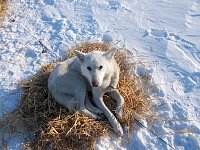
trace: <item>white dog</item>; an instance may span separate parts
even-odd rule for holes
[[[78,51],[75,51],[76,56],[58,64],[54,69],[50,75],[48,82],[48,86],[49,90],[52,94],[56,101],[70,110],[74,112],[77,111],[80,113],[88,116],[95,119],[99,119],[102,112],[107,118],[118,135],[121,136],[123,135],[123,131],[121,126],[117,119],[105,105],[103,101],[103,95],[106,94],[113,99],[117,101],[117,105],[116,114],[119,119],[122,117],[122,108],[124,103],[124,99],[116,88],[118,83],[119,77],[119,68],[114,58],[116,50],[115,48],[106,52],[94,51],[86,54]],[[93,100],[96,106],[96,107],[92,105],[88,96],[88,91],[92,91]]]

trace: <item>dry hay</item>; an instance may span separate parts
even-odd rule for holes
[[[29,143],[28,147],[32,147],[34,149],[54,149],[58,150],[65,149],[93,149],[96,141],[98,137],[105,135],[112,130],[111,126],[107,120],[94,120],[77,113],[73,114],[69,114],[67,110],[55,102],[49,93],[48,94],[47,82],[49,75],[56,63],[52,63],[54,64],[49,64],[42,67],[39,73],[30,78],[25,81],[22,81],[21,86],[23,90],[21,97],[21,103],[19,107],[15,112],[16,116],[21,116],[16,119],[21,121],[27,128],[30,133],[35,132],[35,142]],[[127,123],[131,130],[134,119],[134,115],[139,114],[144,116],[150,112],[150,108],[147,102],[148,94],[144,89],[140,78],[134,73],[133,69],[129,68],[134,68],[134,64],[128,64],[129,57],[130,53],[126,50],[121,49],[119,48],[115,56],[116,59],[121,69],[119,83],[117,87],[124,98],[125,102],[123,109],[124,113],[123,118],[120,122],[122,124]],[[74,56],[73,51],[78,50],[86,53],[95,50],[105,51],[109,49],[110,45],[103,43],[84,43],[72,48],[68,53],[67,58]],[[106,104],[113,113],[116,107],[116,103],[108,97],[104,96],[104,100]]]
[[[8,9],[8,0],[0,0],[0,21],[5,18],[7,9]]]

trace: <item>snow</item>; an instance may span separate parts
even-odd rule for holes
[[[9,17],[5,21],[0,23],[0,116],[2,117],[4,113],[12,112],[17,106],[19,102],[19,96],[21,91],[17,82],[36,73],[42,65],[56,60],[64,55],[68,48],[82,41],[104,41],[116,43],[121,47],[129,48],[134,54],[133,60],[144,62],[145,67],[139,66],[137,70],[138,74],[142,75],[147,72],[154,86],[155,97],[152,101],[154,111],[162,117],[163,121],[153,124],[143,121],[141,122],[153,131],[169,144],[176,149],[187,150],[193,150],[200,149],[200,44],[200,0],[161,0],[157,1],[137,0],[74,0],[42,0],[32,1],[21,0],[19,1],[10,1],[9,8]],[[111,136],[106,138],[100,139],[95,146],[96,149],[131,149],[135,150],[156,149],[160,150],[171,149],[166,144],[145,128],[135,123],[135,127],[130,140],[121,143],[120,140]],[[8,143],[7,149],[22,149],[24,140],[20,135],[6,138]],[[185,130],[191,130],[191,132],[179,133]],[[48,48],[42,46],[39,40]]]

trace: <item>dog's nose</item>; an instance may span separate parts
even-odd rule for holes
[[[95,81],[93,81],[92,84],[93,87],[97,87],[99,84],[99,82]]]

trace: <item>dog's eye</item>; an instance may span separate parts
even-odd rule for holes
[[[87,68],[90,72],[92,70],[91,67],[88,66]]]
[[[104,66],[99,66],[99,70],[101,70],[103,67]]]

